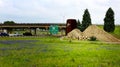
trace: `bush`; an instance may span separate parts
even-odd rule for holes
[[[25,36],[32,36],[32,34],[30,32],[26,32],[22,34]]]
[[[90,37],[89,41],[96,41],[97,38],[95,36],[91,36],[93,37]]]

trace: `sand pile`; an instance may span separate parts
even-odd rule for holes
[[[108,42],[120,42],[120,40],[116,38],[110,34],[101,29],[95,25],[92,25],[90,26],[83,32],[84,36],[91,37],[91,36],[95,36],[98,40]]]
[[[82,40],[88,39],[93,36],[97,38],[97,40],[108,42],[120,42],[120,40],[116,38],[110,34],[101,29],[95,25],[93,25],[89,26],[84,32],[82,32],[78,29],[75,29],[73,30],[69,33],[68,34],[66,37],[67,38],[75,39]]]
[[[81,39],[82,37],[82,33],[79,29],[75,29],[73,30],[69,33],[68,34],[66,37],[68,38],[75,39]]]

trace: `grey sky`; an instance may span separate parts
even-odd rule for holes
[[[70,18],[79,19],[81,22],[82,20],[82,16],[84,12],[84,11],[86,8],[89,10],[91,17],[93,25],[94,24],[102,24],[104,23],[103,20],[105,16],[105,14],[108,8],[110,7],[114,10],[115,14],[115,22],[116,24],[120,24],[120,17],[119,19],[120,15],[120,10],[119,8],[120,4],[120,0],[0,0],[0,22],[3,22],[7,20],[11,20],[16,22],[19,23],[62,23],[64,22],[65,24],[66,19]]]

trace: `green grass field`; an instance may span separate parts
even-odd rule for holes
[[[47,36],[45,37],[9,37],[0,38],[0,67],[120,67],[120,44],[114,44],[104,43],[97,41],[98,42],[86,41],[75,41],[69,42],[69,40],[60,40],[60,38],[49,36],[48,38]]]
[[[75,40],[70,42],[69,40],[61,40],[60,38],[51,36],[42,36],[40,37],[0,37],[0,67],[120,67],[120,44],[109,43],[105,43],[98,41],[75,41]],[[112,33],[111,34],[120,39],[120,26],[116,26],[116,28],[114,32]],[[98,26],[101,28],[102,28],[102,26]]]

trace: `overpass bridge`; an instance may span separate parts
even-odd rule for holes
[[[2,24],[1,22],[0,27],[1,30],[6,29],[8,34],[9,32],[10,34],[10,30],[15,29],[31,29],[29,30],[34,29],[35,32],[34,33],[36,36],[36,30],[37,28],[42,29],[48,30],[50,25],[58,25],[59,29],[60,30],[64,29],[65,31],[66,25],[67,24],[61,23],[22,23],[8,24]]]

